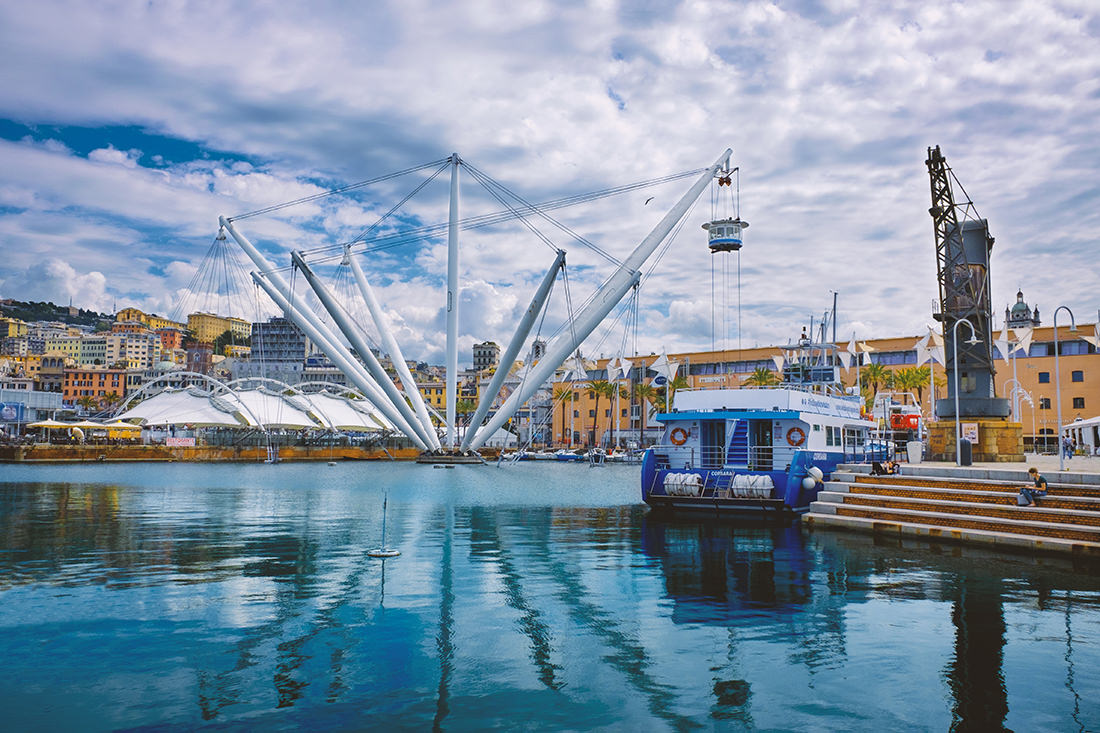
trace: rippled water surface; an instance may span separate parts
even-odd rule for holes
[[[443,469],[399,463],[191,465],[0,466],[0,701],[7,730],[74,730],[136,728],[484,729],[963,730],[1098,730],[1100,720],[1100,583],[1096,569],[1059,559],[999,556],[944,546],[882,544],[861,536],[652,517],[637,501],[637,469],[535,463]],[[365,551],[380,546],[386,498],[386,544],[402,551],[394,560],[371,559]]]

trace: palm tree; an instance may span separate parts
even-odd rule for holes
[[[679,374],[669,383],[669,390],[670,390],[668,407],[670,408],[673,403],[673,399],[676,391],[680,389],[690,387],[686,377]]]
[[[86,395],[76,400],[77,404],[85,410],[85,412],[89,412],[98,405],[94,397]]]
[[[656,399],[657,393],[656,389],[650,384],[641,383],[634,386],[634,393],[638,399],[641,409],[641,421],[640,443],[644,446],[644,435],[646,427],[648,410],[646,402],[652,402]]]
[[[566,443],[566,421],[567,401],[571,397],[572,389],[564,386],[560,386],[554,390],[553,398],[556,402],[560,403],[562,408],[562,417],[561,436],[563,447]]]
[[[473,400],[465,399],[460,399],[455,403],[456,417],[460,423],[464,422],[476,408],[476,405]]]
[[[872,398],[878,391],[880,385],[886,385],[890,379],[889,371],[883,365],[876,363],[871,363],[861,369],[861,379],[863,384],[871,386],[872,390]]]
[[[758,367],[744,380],[743,384],[753,386],[769,386],[779,384],[781,380],[776,373],[764,367]]]
[[[107,409],[111,409],[122,399],[116,392],[112,391],[102,396],[100,400],[100,405]]]
[[[593,418],[593,423],[591,436],[593,445],[599,445],[597,428],[599,415],[599,405],[600,397],[608,395],[609,391],[612,387],[611,383],[606,380],[592,380],[585,384],[585,388],[591,391],[595,394],[595,408]]]

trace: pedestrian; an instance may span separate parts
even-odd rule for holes
[[[1035,467],[1028,468],[1028,473],[1033,482],[1033,487],[1023,487],[1020,491],[1020,498],[1017,503],[1022,506],[1036,506],[1035,498],[1046,497],[1048,487],[1047,480],[1038,471]]]
[[[1066,458],[1072,458],[1072,440],[1067,436],[1063,438],[1062,444],[1063,456]]]

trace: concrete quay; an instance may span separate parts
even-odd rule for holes
[[[868,465],[840,465],[801,520],[811,530],[845,530],[870,533],[878,536],[964,543],[1012,552],[1069,554],[1077,558],[1100,561],[1100,458],[1080,456],[1065,460],[1066,470],[1058,471],[1058,456],[1029,456],[1025,462],[976,464],[965,468],[943,463],[901,464],[898,475],[872,477]],[[1033,507],[1017,506],[1018,489],[1031,484],[1026,468],[1034,465],[1048,480],[1050,492]]]

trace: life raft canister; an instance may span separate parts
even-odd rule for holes
[[[789,445],[796,447],[801,446],[805,440],[805,432],[800,428],[796,426],[789,429],[786,434],[786,439]]]
[[[670,433],[670,439],[673,444],[678,446],[682,445],[687,441],[688,433],[683,428],[677,427]]]

